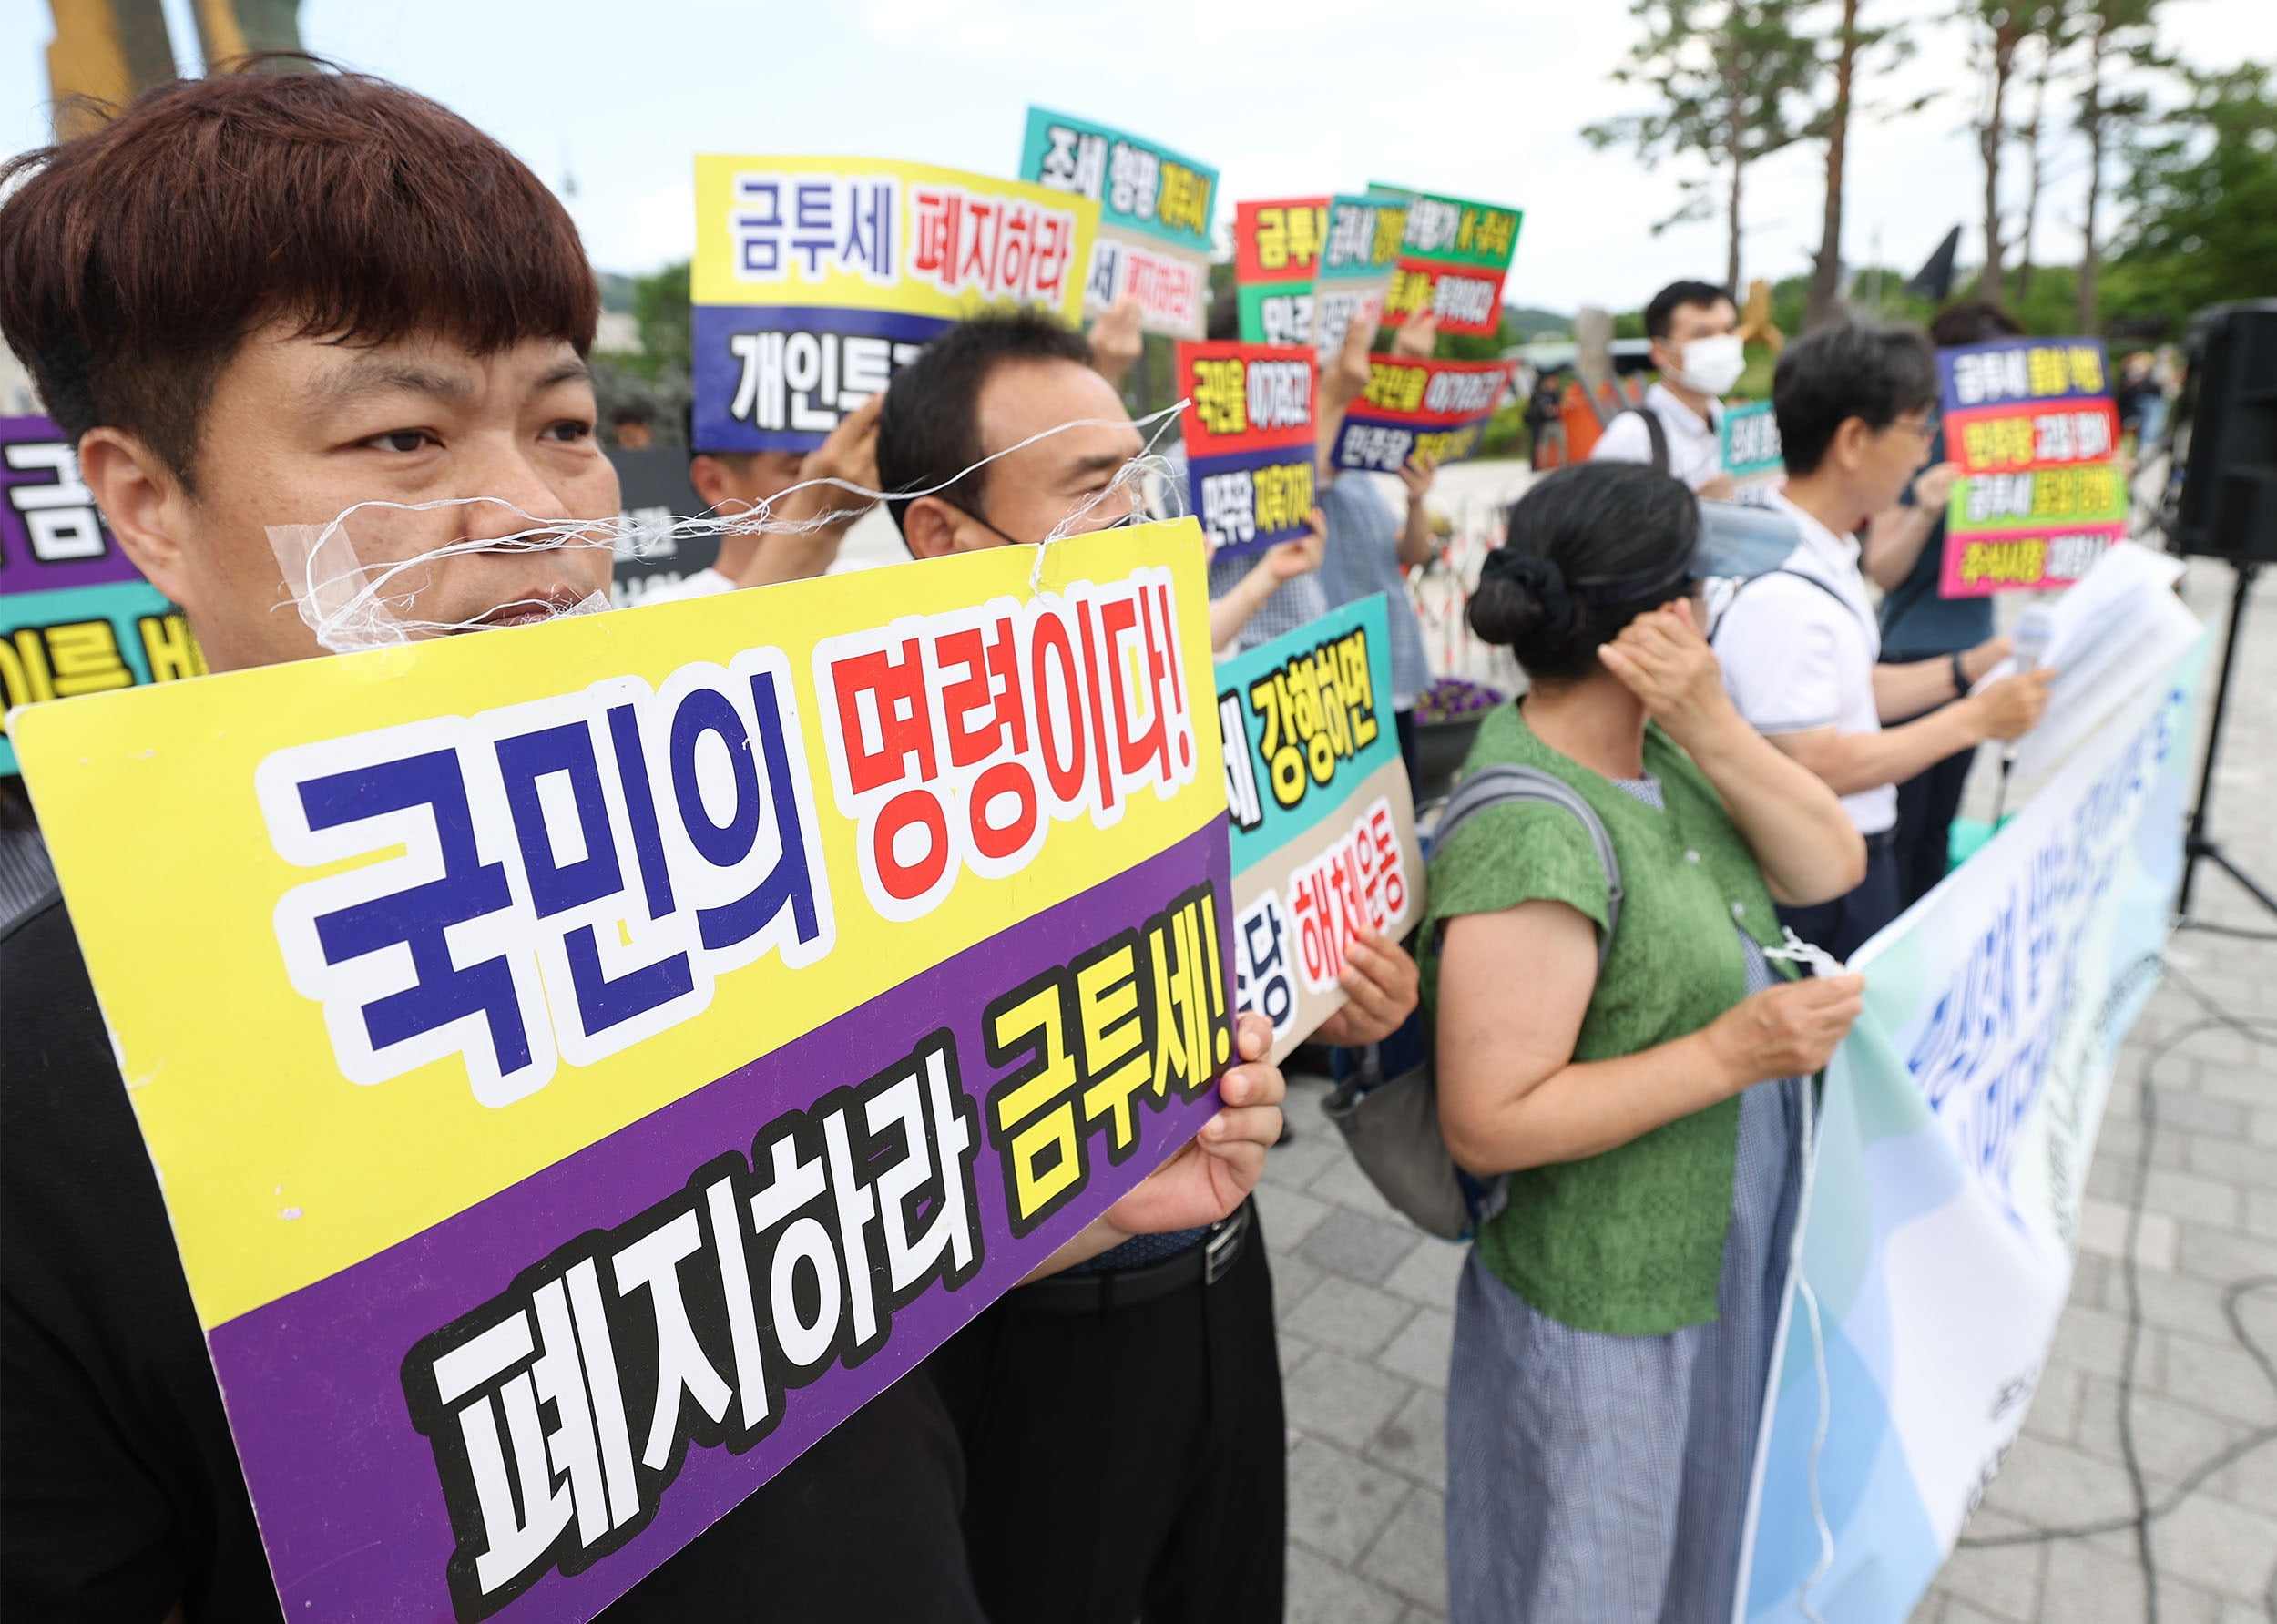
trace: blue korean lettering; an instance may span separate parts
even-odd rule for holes
[[[500,772],[535,912],[540,920],[618,894],[625,888],[590,729],[579,720],[500,740],[495,747]],[[688,955],[680,952],[612,977],[601,966],[596,926],[588,922],[568,930],[562,939],[581,1020],[587,1036],[606,1030],[694,991],[695,978]],[[568,780],[583,855],[567,864],[557,864],[552,833],[537,788],[539,781],[558,774]]]
[[[363,1003],[361,1012],[371,1044],[378,1051],[475,1016],[483,1016],[501,1078],[530,1067],[533,1057],[508,959],[500,955],[461,968],[454,963],[447,928],[509,909],[514,904],[504,864],[479,860],[465,783],[455,751],[437,751],[302,782],[300,796],[309,829],[321,832],[393,812],[428,806],[434,818],[445,872],[435,880],[317,916],[313,924],[326,963],[334,965],[399,945],[408,949],[417,975],[413,986]]]
[[[675,712],[670,731],[669,770],[682,824],[698,855],[716,868],[730,869],[747,859],[757,843],[763,811],[772,815],[781,854],[761,883],[739,901],[697,911],[702,945],[710,951],[732,946],[754,937],[788,906],[799,942],[812,943],[821,933],[813,876],[807,864],[803,827],[791,768],[774,674],[753,673],[750,683],[768,788],[762,802],[750,735],[730,700],[714,689],[697,689],[685,695]],[[734,805],[725,823],[714,823],[697,779],[696,751],[705,734],[716,735],[726,747]]]

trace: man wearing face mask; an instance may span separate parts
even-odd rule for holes
[[[1728,500],[1735,491],[1731,476],[1722,468],[1720,439],[1721,396],[1736,385],[1746,365],[1734,301],[1722,286],[1701,281],[1678,281],[1660,291],[1646,308],[1645,318],[1652,361],[1661,376],[1647,392],[1642,405],[1614,417],[1591,452],[1589,459],[1644,463],[1680,478],[1700,496]]]

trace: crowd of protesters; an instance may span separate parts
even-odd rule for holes
[[[1986,678],[2008,652],[1981,609],[1936,596],[1943,490],[1931,341],[1912,330],[1837,325],[1788,345],[1772,388],[1788,475],[1768,506],[1794,528],[1792,554],[1705,618],[1700,505],[1731,495],[1715,433],[1741,358],[1730,292],[1687,281],[1647,311],[1659,382],[1586,465],[1543,477],[1516,505],[1468,610],[1476,635],[1513,651],[1528,688],[1484,721],[1468,768],[1516,762],[1562,780],[1602,822],[1624,881],[1617,924],[1601,854],[1567,811],[1532,803],[1482,813],[1433,855],[1425,921],[1409,944],[1363,936],[1320,1043],[1369,1045],[1422,1011],[1435,1037],[1445,1139],[1457,1164],[1506,1193],[1476,1236],[1461,1280],[1449,1394],[1449,1597],[1458,1620],[1667,1620],[1729,1616],[1746,1483],[1787,1266],[1813,1080],[1859,1011],[1861,977],[1798,969],[1797,938],[1843,959],[1936,879],[1970,751],[2035,724],[2047,674]],[[618,511],[587,365],[598,309],[594,277],[561,205],[504,147],[424,98],[368,77],[224,76],[157,90],[80,140],[15,160],[0,209],[0,314],[126,552],[189,617],[217,671],[320,656],[290,601],[267,528],[365,503],[495,498],[499,513],[431,510],[432,544]],[[1254,1016],[1201,1138],[958,1335],[608,1609],[608,1619],[1272,1620],[1282,1614],[1285,1433],[1265,1239],[1250,1192],[1279,1133],[1284,1082]],[[0,1035],[0,1605],[11,1618],[262,1619],[281,1613],[164,1209],[70,925],[18,802],[0,854],[0,971],[11,1005]],[[724,592],[819,574],[876,490],[915,560],[1100,529],[1144,517],[1140,435],[1114,385],[1136,328],[1121,312],[1089,336],[1033,312],[985,314],[949,330],[811,454],[695,452],[690,481],[718,514],[765,513],[680,592]],[[1210,567],[1212,646],[1249,648],[1358,598],[1387,595],[1401,744],[1429,670],[1401,576],[1430,553],[1427,460],[1402,469],[1405,512],[1327,455],[1367,379],[1371,333],[1356,329],[1321,376],[1319,499],[1309,536]],[[430,572],[419,618],[455,624],[608,590],[606,549],[462,551]],[[1940,342],[2004,331],[1997,309],[1971,305],[1945,318]],[[1400,330],[1404,353],[1432,352],[1427,316]],[[186,198],[229,232],[181,230]]]

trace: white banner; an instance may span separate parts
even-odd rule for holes
[[[1823,1619],[1849,1624],[1903,1624],[1943,1563],[2022,1425],[2070,1283],[2080,1198],[2119,1047],[2159,976],[2180,872],[2197,692],[2208,647],[2203,637],[2129,681],[2105,667],[2118,697],[2021,812],[1967,864],[1856,955],[1868,978],[1864,1014],[1829,1069],[1796,1280],[1773,1366],[1735,1618],[1749,1624]],[[2146,620],[2170,628],[2162,608],[2149,606]]]

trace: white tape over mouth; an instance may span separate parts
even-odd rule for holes
[[[413,613],[419,582],[415,574],[453,557],[471,553],[553,550],[567,547],[611,547],[622,520],[583,523],[541,520],[500,499],[470,496],[412,504],[376,501],[354,505],[326,523],[271,526],[265,528],[292,604],[325,649],[338,654],[489,628],[501,611],[526,607],[518,600],[490,607],[477,618],[451,624],[423,619]],[[505,509],[529,526],[498,537],[462,537],[400,558],[366,560],[353,533],[353,522],[363,514],[414,513],[476,506]],[[526,599],[526,607],[549,618],[608,608],[606,593],[593,592],[570,606],[546,599]]]
[[[1142,493],[1133,510],[1140,517],[1181,517],[1184,492],[1169,459],[1154,450],[1186,402],[1135,420],[1085,419],[1057,425],[979,461],[932,487],[903,493],[879,492],[837,477],[805,481],[730,516],[712,513],[664,522],[625,515],[588,520],[540,519],[504,499],[473,495],[410,503],[376,500],[355,504],[326,522],[265,526],[289,599],[327,652],[344,653],[497,628],[501,613],[528,608],[534,620],[597,612],[612,607],[607,593],[597,590],[566,607],[551,598],[514,600],[491,607],[473,619],[447,622],[421,618],[414,610],[424,570],[461,555],[601,548],[615,557],[638,558],[673,552],[681,542],[713,536],[804,534],[850,521],[877,502],[940,494],[998,459],[1058,434],[1082,427],[1155,427],[1143,451],[1122,466],[1108,485],[1088,495],[1038,544],[1030,588],[1039,590],[1044,555],[1052,543],[1082,532],[1084,517],[1118,494],[1138,486]],[[458,538],[399,558],[365,557],[352,532],[359,516],[477,507],[503,509],[527,526],[502,536]],[[848,493],[857,504],[799,520],[775,516],[775,506],[797,493],[826,487]]]

